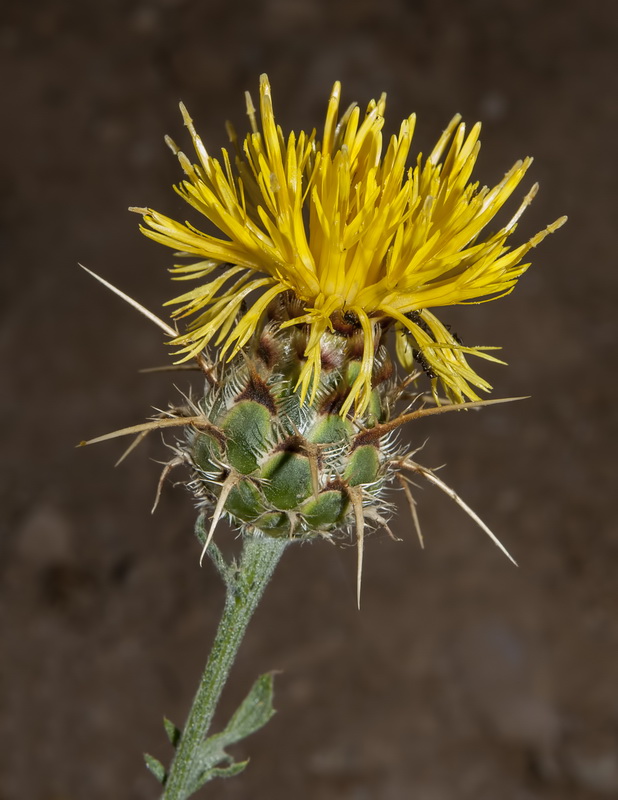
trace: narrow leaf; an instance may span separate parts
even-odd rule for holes
[[[223,777],[221,778],[232,777],[240,773],[245,769],[249,762],[249,759],[242,762],[234,762],[229,767],[223,768],[215,768],[211,770],[211,776],[209,780],[216,777]]]
[[[149,754],[145,753],[144,758],[146,766],[149,770],[160,783],[163,784],[166,776],[166,770],[162,763],[157,759]]]
[[[179,729],[168,718],[164,717],[163,724],[167,735],[170,742],[175,749],[179,741],[181,733]]]
[[[197,791],[206,783],[216,778],[229,778],[239,774],[245,769],[249,762],[248,759],[242,762],[234,762],[226,767],[215,767],[199,772],[191,784],[190,789],[191,794]]]

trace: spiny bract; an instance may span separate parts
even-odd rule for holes
[[[324,333],[320,343],[321,362],[320,383],[313,404],[306,404],[294,386],[309,333],[306,326],[283,327],[295,310],[296,299],[289,293],[272,302],[261,320],[251,344],[234,364],[222,361],[205,369],[208,377],[203,397],[190,407],[172,412],[170,422],[184,425],[185,437],[176,444],[177,457],[169,464],[188,463],[193,473],[190,485],[200,505],[212,519],[203,554],[221,517],[226,516],[233,527],[245,533],[294,539],[329,538],[355,530],[358,552],[357,583],[360,596],[365,525],[388,527],[391,505],[384,499],[384,488],[395,480],[404,489],[420,537],[408,472],[422,475],[452,497],[508,555],[489,529],[432,471],[418,464],[396,444],[397,429],[412,418],[499,401],[425,407],[423,394],[416,394],[412,403],[416,410],[390,418],[395,405],[405,392],[407,383],[397,383],[389,353],[377,336],[372,368],[370,401],[363,415],[340,414],[358,374],[364,353],[363,333],[357,318],[349,314],[334,318],[332,333]]]
[[[194,469],[192,487],[202,504],[216,508],[213,524],[225,512],[234,527],[270,535],[296,538],[329,537],[355,523],[363,527],[364,520],[385,524],[390,510],[383,498],[384,484],[393,477],[391,464],[396,450],[392,431],[380,432],[398,392],[393,382],[393,366],[385,347],[378,344],[373,364],[371,400],[365,413],[355,419],[339,414],[359,370],[363,351],[362,332],[355,317],[339,318],[333,332],[325,334],[321,343],[322,375],[313,405],[303,403],[294,388],[301,365],[299,355],[305,350],[307,332],[301,326],[282,330],[279,325],[289,316],[291,297],[280,298],[272,303],[251,346],[244,351],[244,357],[233,365],[219,362],[196,411],[205,418],[202,427],[188,427],[179,451]]]

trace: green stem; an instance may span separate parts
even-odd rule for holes
[[[277,538],[246,536],[243,541],[243,548],[240,563],[228,567],[220,556],[213,559],[226,582],[226,601],[216,636],[184,729],[178,743],[175,756],[169,770],[161,800],[184,800],[192,794],[191,786],[195,777],[195,759],[209,729],[220,696],[252,615],[289,540]]]

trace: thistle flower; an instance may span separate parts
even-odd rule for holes
[[[321,142],[315,132],[285,135],[275,122],[269,80],[260,76],[260,128],[250,94],[245,95],[251,128],[241,144],[232,125],[226,126],[236,153],[234,163],[224,148],[220,160],[208,154],[185,107],[181,104],[184,121],[190,132],[200,163],[194,165],[169,137],[167,141],[187,175],[175,191],[225,234],[220,239],[151,209],[134,209],[144,216],[143,232],[154,240],[201,259],[194,264],[173,266],[175,278],[199,280],[199,286],[169,302],[180,305],[174,316],[196,315],[186,331],[173,340],[186,360],[199,352],[213,339],[234,357],[253,335],[264,310],[277,295],[294,299],[296,312],[284,325],[308,325],[310,330],[298,383],[302,398],[319,385],[321,337],[343,316],[356,320],[365,338],[360,370],[341,413],[346,414],[354,402],[358,414],[367,407],[371,389],[371,371],[378,325],[395,328],[399,361],[409,370],[415,355],[433,380],[434,394],[437,380],[453,403],[479,399],[476,389],[488,391],[492,387],[468,365],[466,354],[497,360],[480,347],[464,347],[429,308],[483,302],[507,295],[530,264],[522,262],[528,252],[565,221],[564,216],[513,250],[506,242],[539,187],[535,183],[512,218],[495,233],[482,234],[522,180],[533,159],[517,161],[493,189],[468,182],[480,149],[478,122],[467,135],[459,115],[454,116],[427,159],[419,155],[414,166],[407,167],[416,116],[406,118],[383,152],[385,96],[370,102],[363,118],[356,103],[339,115],[341,84],[335,83],[329,99]]]
[[[204,377],[203,388],[144,422],[91,439],[87,444],[137,434],[120,461],[152,430],[181,430],[160,477],[153,512],[169,471],[183,464],[190,472],[186,482],[200,510],[195,532],[226,584],[226,601],[219,630],[184,731],[165,719],[165,730],[177,753],[169,769],[148,754],[145,763],[164,786],[162,798],[186,798],[215,777],[236,775],[247,763],[233,763],[223,748],[254,732],[272,716],[272,676],[262,676],[221,733],[206,737],[223,686],[250,617],[287,543],[322,538],[335,542],[355,534],[357,549],[356,588],[360,608],[365,533],[381,527],[396,539],[388,524],[396,508],[386,497],[397,485],[405,496],[421,546],[423,539],[412,488],[421,477],[455,501],[512,561],[512,557],[484,522],[434,471],[420,464],[398,435],[404,424],[431,415],[488,405],[506,400],[479,400],[476,391],[492,388],[466,362],[471,354],[494,360],[485,347],[466,347],[429,309],[443,306],[483,302],[508,294],[527,267],[525,254],[566,220],[561,218],[513,250],[506,242],[538,188],[533,186],[510,221],[495,233],[483,233],[524,177],[532,159],[519,160],[492,189],[469,182],[479,150],[479,124],[467,135],[459,116],[454,117],[427,158],[407,168],[415,117],[406,118],[382,155],[385,96],[370,102],[363,118],[356,103],[339,115],[340,83],[332,87],[321,141],[315,132],[285,135],[275,123],[268,78],[260,77],[260,126],[249,94],[246,99],[251,130],[241,143],[231,125],[227,128],[236,153],[234,164],[224,148],[219,159],[209,156],[185,108],[180,106],[200,163],[194,164],[167,138],[186,175],[176,192],[220,230],[221,238],[147,208],[133,209],[143,215],[145,235],[198,260],[171,270],[177,280],[198,280],[198,286],[169,302],[180,305],[174,317],[193,317],[186,331],[179,333],[135,300],[94,273],[90,273],[171,336],[183,361],[195,357]],[[228,563],[211,540],[222,517],[242,536],[242,556]],[[396,338],[396,354],[409,376],[397,376],[385,338],[392,330]],[[415,361],[431,380],[432,397],[407,388],[421,376]],[[210,342],[222,348],[213,361],[204,349]],[[439,389],[453,402],[441,405]]]

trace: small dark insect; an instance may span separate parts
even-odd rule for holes
[[[432,380],[437,377],[421,350],[413,349],[412,353],[415,360],[426,375]],[[405,316],[431,337],[434,338],[430,327],[421,316],[421,310],[416,310],[407,313]],[[450,332],[457,343],[461,345],[463,342],[456,332],[453,332],[450,325],[445,325],[446,329]]]
[[[358,317],[355,313],[350,311],[346,311],[343,316],[344,320],[349,324],[355,326],[359,326],[359,321]]]
[[[433,379],[437,377],[435,372],[432,369],[427,360],[424,356],[421,351],[417,349],[412,349],[413,357],[428,378]]]
[[[463,341],[460,337],[456,332],[452,330],[452,326],[450,324],[446,324],[445,326],[446,328],[451,334],[455,340],[459,345],[463,345]]]
[[[421,311],[417,310],[406,313],[405,315],[409,320],[415,324],[426,333],[430,336],[434,337],[428,324],[424,320],[421,316]]]

